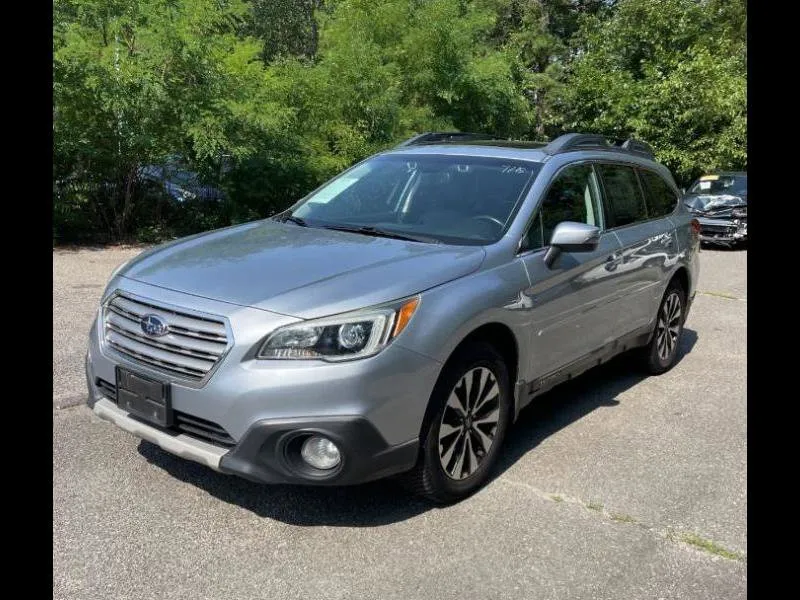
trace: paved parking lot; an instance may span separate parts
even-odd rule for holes
[[[507,440],[505,456],[495,479],[483,491],[455,506],[438,509],[409,496],[390,481],[339,489],[259,486],[177,459],[97,418],[85,407],[82,365],[86,335],[105,281],[115,266],[136,253],[137,249],[54,251],[53,546],[54,598],[237,598],[450,598],[733,599],[746,597],[747,556],[746,365],[746,251],[702,251],[700,291],[689,318],[679,365],[662,377],[642,378],[619,359],[545,396],[523,414]]]

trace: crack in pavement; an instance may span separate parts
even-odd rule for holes
[[[679,530],[669,526],[661,526],[644,522],[625,513],[611,511],[605,508],[602,504],[559,493],[547,492],[532,485],[505,477],[499,477],[496,481],[521,488],[540,498],[551,502],[576,505],[596,513],[601,517],[622,525],[627,525],[637,527],[646,531],[657,537],[694,550],[700,555],[717,557],[747,564],[747,555],[743,552],[726,548],[693,532]]]

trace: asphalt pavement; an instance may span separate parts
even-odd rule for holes
[[[747,561],[746,359],[747,251],[702,250],[700,290],[687,323],[680,362],[665,376],[644,378],[621,358],[551,392],[524,412],[506,440],[505,455],[493,481],[476,495],[452,507],[436,508],[407,494],[391,481],[339,489],[257,485],[172,456],[96,418],[85,406],[83,363],[87,333],[106,280],[116,266],[142,249],[54,250],[53,543],[54,599],[184,598],[189,599],[312,598],[551,599],[733,599],[746,597]]]

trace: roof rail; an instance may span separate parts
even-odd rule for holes
[[[650,145],[642,141],[637,140],[630,138],[621,144],[620,148],[629,152],[642,155],[649,158],[654,158],[654,153]]]
[[[496,136],[487,134],[451,131],[452,132],[425,132],[412,137],[400,143],[396,147],[403,147],[421,144],[432,143],[448,143],[464,141],[491,140],[496,140],[503,139]]]
[[[542,150],[547,154],[552,155],[570,151],[588,149],[609,148],[610,146],[606,138],[601,135],[595,134],[569,133],[560,136],[549,143]]]

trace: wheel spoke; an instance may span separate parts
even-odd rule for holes
[[[673,299],[670,309],[670,322],[674,321],[680,314],[680,303],[678,299],[677,295],[672,295],[672,301]]]
[[[496,398],[499,391],[497,383],[494,379],[490,377],[484,390],[479,398],[477,405],[473,409],[473,413],[477,414],[480,410],[487,402]]]
[[[472,431],[476,433],[478,437],[485,455],[489,453],[488,452],[494,438],[486,434],[478,425],[473,425]]]
[[[467,411],[471,411],[477,402],[478,397],[483,386],[483,382],[485,369],[474,369],[471,373],[472,377],[468,388],[469,392],[467,398],[466,407]]]
[[[469,463],[468,467],[466,469],[466,474],[467,476],[473,473],[477,469],[478,463],[478,458],[474,450],[472,442],[472,436],[468,434],[466,437],[466,442],[465,444],[467,452],[467,456]]]
[[[458,415],[461,416],[465,415],[467,411],[462,400],[462,396],[458,392],[460,388],[457,386],[451,393],[446,406],[447,406],[455,410]]]
[[[466,453],[466,440],[469,436],[463,435],[459,438],[461,439],[460,447],[457,453],[457,458],[452,470],[451,475],[458,479],[462,479],[463,475],[464,462]]]
[[[479,419],[473,420],[473,426],[475,427],[479,425],[490,424],[496,424],[499,420],[499,416],[500,410],[498,406],[487,414]]]
[[[442,465],[445,470],[449,472],[448,466],[459,443],[463,436],[463,431],[454,439],[452,444],[449,447],[444,453],[440,455]]]
[[[662,332],[659,336],[657,345],[659,357],[663,359],[666,357],[666,335]]]
[[[440,444],[443,440],[443,439],[451,435],[455,432],[459,432],[463,430],[463,425],[453,426],[443,422],[440,426],[439,434],[439,438]]]
[[[499,404],[499,393],[493,396],[488,398],[481,406],[479,411],[474,411],[473,416],[474,422],[479,422],[479,420],[496,409]]]

